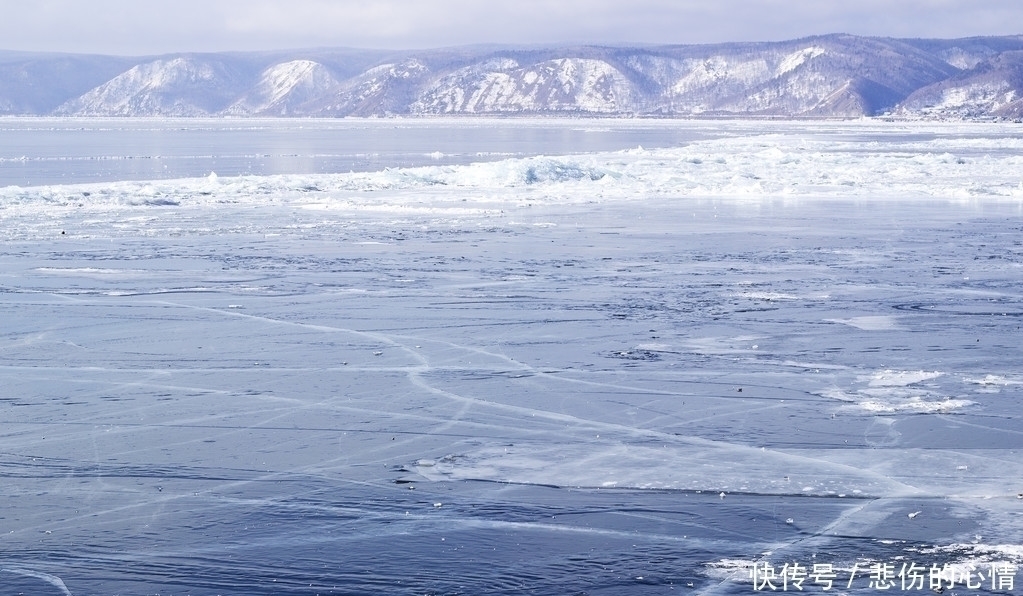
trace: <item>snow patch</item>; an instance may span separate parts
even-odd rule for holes
[[[976,404],[973,401],[944,395],[934,388],[922,384],[940,377],[944,374],[937,371],[903,371],[886,369],[867,375],[859,375],[850,391],[838,388],[831,388],[819,392],[820,396],[848,403],[848,407],[863,412],[878,414],[893,414],[897,413],[920,414],[949,413]],[[897,442],[898,438],[893,432],[888,432],[886,437],[880,438],[882,442]]]
[[[825,463],[810,457],[688,437],[670,437],[663,446],[651,447],[594,440],[552,444],[519,443],[497,447],[475,447],[440,459],[430,465],[416,465],[416,472],[433,481],[478,480],[566,487],[655,489],[737,493],[822,495],[855,494],[886,496],[912,494],[915,489],[879,476],[869,470]]]
[[[936,371],[909,371],[883,370],[862,378],[867,380],[870,387],[905,387],[940,377],[943,373]]]
[[[781,60],[776,70],[776,76],[780,76],[794,70],[803,64],[812,59],[825,54],[827,50],[818,46],[812,46],[788,55]]]
[[[868,331],[891,330],[896,330],[901,329],[897,317],[886,315],[874,315],[870,316],[864,316],[854,317],[847,319],[825,319],[825,321],[847,325],[862,330]]]

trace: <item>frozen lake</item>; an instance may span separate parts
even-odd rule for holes
[[[366,123],[365,143],[380,143],[381,166],[244,171],[197,159],[185,178],[91,175],[26,159],[17,165],[72,184],[27,187],[2,161],[0,225],[0,594],[746,594],[793,590],[803,568],[803,592],[823,593],[831,570],[834,593],[875,594],[890,579],[891,590],[1018,593],[1023,555],[1023,128],[1006,124],[540,121],[411,122],[415,133],[384,140]],[[37,138],[42,156],[75,128],[76,121],[7,120],[2,152],[19,153],[10,139]],[[176,123],[210,144],[242,157],[249,151],[222,122]],[[256,139],[283,133],[294,121],[265,121]],[[305,125],[347,128],[357,145],[356,121]],[[129,124],[151,132],[165,125],[153,120]]]
[[[496,120],[448,119],[408,120],[378,119],[256,119],[0,118],[0,187],[179,178],[202,176],[214,171],[223,176],[332,173],[430,165],[464,164],[545,153],[550,155],[628,149],[638,145],[669,146],[701,138],[721,136],[722,130],[712,124],[679,127],[670,121],[638,121],[627,123],[551,119],[530,121],[515,119]]]

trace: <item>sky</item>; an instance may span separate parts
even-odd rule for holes
[[[875,36],[948,38],[1023,33],[1023,0],[435,0],[32,0],[0,0],[0,49],[126,55],[135,56],[182,52],[241,51],[323,47],[418,49],[488,43],[511,44],[693,44],[735,41],[773,41],[830,33],[846,33]]]

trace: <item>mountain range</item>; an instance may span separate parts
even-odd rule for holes
[[[423,115],[572,115],[599,116],[852,118],[867,116],[948,119],[1023,119],[1023,36],[937,40],[878,38],[836,34],[778,42],[664,46],[597,46],[531,47],[477,46],[416,51],[321,49],[268,52],[189,54],[139,57],[0,52],[0,115],[109,116],[290,116],[317,117]]]

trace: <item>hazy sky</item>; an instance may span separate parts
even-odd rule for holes
[[[779,40],[832,32],[899,37],[958,37],[1023,33],[1023,0],[357,0],[4,0],[0,0],[0,49],[138,55],[190,51],[252,50],[334,46],[404,49],[487,43],[531,44],[544,43],[700,43],[727,41]]]

